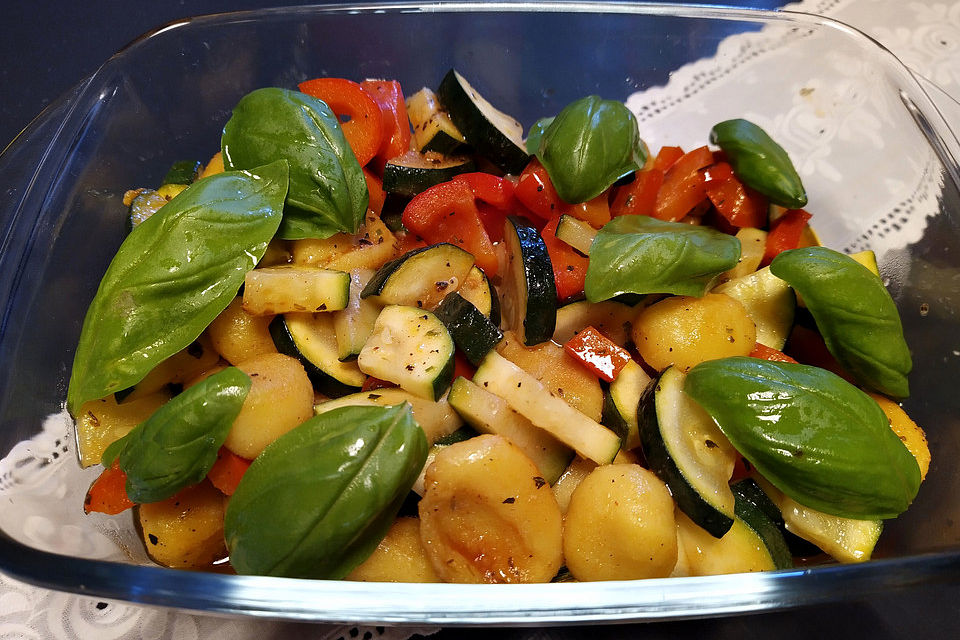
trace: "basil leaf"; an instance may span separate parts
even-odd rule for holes
[[[239,573],[299,577],[339,579],[346,575],[376,548],[425,462],[427,449],[426,437],[412,417],[410,406],[406,403],[392,407],[355,406],[332,410],[311,419],[272,442],[248,469],[228,504],[225,519],[225,535],[232,564]]]
[[[194,183],[133,230],[122,243],[107,270],[86,315],[74,359],[67,397],[68,409],[75,415],[81,404],[134,385],[163,360],[191,344],[236,295],[247,273],[261,259],[280,222],[288,178],[287,162],[281,161],[246,172],[225,172]]]
[[[882,393],[897,398],[907,397],[910,393],[907,375],[912,368],[912,359],[904,337],[901,321],[895,304],[880,278],[849,256],[823,247],[810,247],[781,252],[770,264],[771,272],[791,285],[802,297],[813,317],[830,352],[857,381]]]
[[[735,174],[748,186],[766,196],[775,204],[790,208],[801,208],[807,204],[807,196],[801,180],[785,150],[757,125],[744,119],[733,119],[716,124],[710,132],[710,141],[721,148],[729,160]]]
[[[324,102],[302,93],[278,88],[257,89],[241,99],[223,130],[222,145],[224,164],[229,168],[245,169],[281,159],[290,163],[290,182],[283,219],[278,235],[283,239],[325,238],[339,232],[356,233],[366,214],[369,196],[363,172],[344,136],[336,116]]]
[[[534,123],[529,132],[526,139],[526,143],[527,152],[532,155],[536,155],[540,148],[541,141],[546,130],[555,118],[553,117],[546,117],[540,119]]]
[[[646,216],[624,215],[614,219],[599,230],[591,245],[585,283],[585,295],[590,302],[598,302],[626,293],[644,294],[651,293],[669,293],[683,295],[702,296],[719,275],[736,264],[740,255],[740,242],[734,237],[706,227],[657,220]]]
[[[194,485],[203,480],[216,461],[218,451],[225,440],[239,412],[251,386],[251,379],[236,367],[229,367],[192,386],[159,408],[153,415],[104,451],[104,465],[109,466],[115,458],[127,476],[126,491],[132,501],[138,503],[157,502],[169,498],[185,487]]]
[[[864,392],[832,373],[814,366],[766,361],[755,358],[735,357],[704,362],[689,370],[683,390],[708,412],[733,445],[772,484],[799,503],[828,514],[857,519],[890,519],[907,509],[917,493],[921,479],[918,464],[891,428],[880,406]]]
[[[588,96],[570,104],[557,115],[543,133],[537,151],[537,156],[546,169],[560,198],[571,204],[585,202],[599,195],[622,177],[641,168],[646,160],[646,148],[639,136],[637,121],[632,112],[620,102],[602,99],[597,96]]]

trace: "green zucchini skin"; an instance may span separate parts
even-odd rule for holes
[[[696,523],[716,538],[721,538],[733,525],[734,521],[731,515],[724,513],[706,501],[687,480],[668,449],[660,430],[660,421],[658,417],[656,397],[661,385],[662,374],[650,382],[641,395],[638,407],[638,423],[641,446],[650,469],[668,485],[678,507]]]
[[[504,236],[509,255],[508,277],[514,282],[513,318],[507,318],[515,324],[512,328],[520,334],[525,345],[532,346],[551,339],[556,328],[557,298],[552,265],[545,243],[537,230],[519,218],[511,216],[506,220]]]
[[[288,328],[283,315],[279,314],[270,323],[269,330],[275,345],[280,353],[293,357],[301,362],[315,390],[331,398],[335,398],[358,392],[359,387],[347,384],[330,375],[324,368],[328,363],[316,362],[301,351]],[[342,364],[335,357],[338,365]]]
[[[440,243],[411,251],[382,265],[364,287],[360,294],[361,298],[376,297],[384,304],[402,304],[430,310],[444,298],[443,288],[448,286],[450,276],[457,276],[458,284],[463,281],[473,264],[473,256],[468,252],[450,243]]]
[[[753,479],[745,478],[730,485],[735,499],[735,515],[757,534],[767,549],[776,569],[784,569],[793,567],[791,550],[783,534],[783,519],[778,508]]]
[[[474,171],[476,167],[472,158],[465,156],[446,157],[435,154],[426,155],[411,151],[386,162],[383,175],[383,188],[385,192],[411,198],[435,185],[451,180],[457,175]]]
[[[474,366],[478,366],[483,359],[503,338],[503,334],[498,327],[472,304],[455,291],[446,296],[434,312],[447,328],[456,345]]]
[[[520,174],[529,161],[530,157],[522,141],[523,131],[522,125],[494,108],[455,70],[451,69],[444,77],[438,88],[437,95],[455,125],[467,141],[479,154],[487,158],[506,173]]]

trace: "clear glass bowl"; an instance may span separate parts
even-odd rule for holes
[[[955,340],[960,326],[960,202],[957,140],[907,68],[869,38],[836,22],[808,15],[700,7],[606,3],[442,4],[425,3],[291,8],[203,17],[172,24],[134,42],[47,110],[0,156],[0,363],[0,500],[0,570],[20,580],[54,589],[193,610],[310,620],[394,623],[482,624],[654,619],[715,615],[832,601],[960,576],[960,476],[949,463],[960,455],[960,351]],[[843,249],[874,248],[901,312],[915,364],[906,410],[928,431],[934,464],[916,502],[904,516],[888,524],[874,561],[858,565],[813,567],[762,574],[602,583],[530,585],[401,585],[315,581],[184,572],[148,566],[130,526],[82,515],[81,498],[91,476],[76,469],[69,423],[60,412],[81,320],[102,273],[125,232],[124,190],[158,183],[173,160],[209,157],[218,146],[220,130],[238,99],[257,86],[287,86],[318,75],[397,78],[408,91],[435,85],[449,67],[456,67],[501,108],[527,125],[588,93],[627,101],[639,114],[642,134],[654,149],[663,144],[701,145],[713,123],[732,116],[747,116],[769,129],[796,159],[810,194],[815,225],[826,243]]]

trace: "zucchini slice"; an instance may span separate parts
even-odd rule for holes
[[[326,396],[335,397],[356,392],[363,384],[366,378],[354,361],[342,362],[338,356],[338,348],[332,315],[327,313],[306,314],[302,313],[276,315],[269,328],[278,352],[297,358],[302,364],[315,389]]]
[[[505,328],[515,331],[525,345],[532,346],[551,339],[555,330],[557,310],[557,296],[552,265],[546,246],[538,231],[518,218],[508,217],[504,226],[504,238],[507,254],[507,267],[501,290]]]
[[[412,251],[383,265],[374,275],[360,293],[361,298],[371,298],[383,305],[401,305],[433,310],[448,293],[457,290],[469,274],[474,262],[472,254],[452,244],[441,243]]]
[[[639,309],[613,300],[602,301],[597,303],[580,300],[563,305],[557,309],[555,330],[552,339],[559,344],[565,344],[585,327],[592,326],[620,346],[625,346],[629,339],[631,322],[637,316]]]
[[[669,487],[680,509],[698,525],[717,538],[721,537],[733,526],[735,500],[729,485],[737,455],[735,450],[707,413],[683,392],[684,375],[675,367],[669,367],[645,389],[639,401],[638,420],[641,444],[649,466]]]
[[[757,271],[725,283],[713,289],[713,293],[721,293],[738,300],[744,307],[756,326],[756,341],[768,347],[779,350],[783,349],[793,324],[796,307],[796,297],[791,287],[783,280],[773,275],[768,266]]]
[[[340,310],[346,307],[349,299],[351,277],[347,272],[308,266],[275,266],[248,271],[245,278],[243,293],[243,309],[253,315],[270,315],[288,313],[308,313]]]
[[[454,343],[444,324],[432,313],[426,310],[408,306],[392,305],[384,308],[378,317],[371,335],[358,356],[357,364],[364,373],[396,384],[413,394],[434,401],[440,398],[452,382],[454,362]]]
[[[464,422],[444,396],[436,401],[428,400],[396,387],[391,387],[355,393],[315,405],[314,412],[318,415],[327,411],[346,406],[392,406],[409,402],[415,420],[425,432],[429,444],[433,444],[462,429]]]
[[[448,396],[450,404],[468,424],[481,433],[502,435],[519,447],[536,465],[545,480],[551,485],[555,484],[574,456],[573,450],[542,429],[536,427],[526,418],[511,408],[503,398],[462,377],[458,377],[454,381]]]
[[[883,522],[879,520],[864,520],[852,519],[826,514],[804,506],[791,499],[775,488],[765,479],[757,478],[758,484],[780,510],[787,531],[815,545],[838,561],[848,563],[865,561],[870,559],[883,528]]]
[[[128,232],[156,213],[164,205],[187,188],[187,184],[164,183],[158,190],[142,189],[132,191],[125,194],[125,198],[132,197],[129,207]]]
[[[480,268],[474,265],[457,291],[462,297],[471,303],[495,325],[499,326],[501,318],[499,297],[495,288]]]
[[[537,427],[546,431],[584,457],[601,464],[608,464],[615,458],[620,448],[620,438],[610,430],[585,415],[560,398],[554,395],[535,377],[494,351],[489,353],[475,373],[473,380],[476,384],[506,400],[507,404]]]
[[[489,352],[494,349],[503,337],[503,333],[491,320],[457,292],[452,292],[447,295],[436,309],[435,314],[447,328],[456,345],[473,365],[478,365]]]
[[[416,148],[423,152],[434,152],[447,155],[456,153],[466,147],[466,141],[451,119],[449,115],[441,106],[435,94],[431,89],[425,87],[406,100],[407,113],[413,128],[413,136]]]
[[[373,300],[360,298],[360,292],[375,272],[369,269],[357,269],[350,272],[351,281],[349,299],[345,308],[338,311],[332,312],[333,324],[338,350],[338,359],[342,361],[355,360],[366,341],[372,332],[376,320],[382,307]]]
[[[629,450],[636,448],[640,445],[640,440],[638,420],[638,409],[641,396],[652,380],[639,364],[631,360],[621,371],[617,378],[610,384],[605,395],[604,409],[602,423],[620,436],[624,443],[623,448]]]
[[[386,162],[383,175],[383,188],[385,192],[411,198],[433,186],[453,179],[456,175],[474,171],[475,167],[473,159],[467,156],[456,156],[450,157],[435,153],[420,153],[416,151],[409,151]]]
[[[523,126],[513,118],[496,109],[473,88],[456,70],[451,69],[445,76],[438,87],[437,95],[449,114],[451,119],[468,143],[479,153],[505,172],[511,174],[520,174],[530,160],[523,137],[524,131]]]
[[[589,250],[597,232],[589,223],[578,219],[568,214],[563,214],[558,221],[557,228],[555,234],[558,239],[564,242],[584,255],[589,255]]]
[[[721,538],[714,538],[681,511],[676,514],[679,546],[678,563],[674,570],[674,576],[703,576],[775,570],[782,567],[778,566],[760,536],[739,517],[734,519],[728,531]]]
[[[792,554],[782,532],[783,521],[779,509],[753,479],[745,478],[730,485],[735,499],[735,516],[755,533],[769,554],[774,568],[781,569],[793,567]]]

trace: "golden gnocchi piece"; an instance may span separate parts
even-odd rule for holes
[[[401,517],[396,519],[374,552],[360,565],[347,576],[347,580],[374,582],[433,583],[440,582],[422,546],[420,535],[420,522],[417,518]]]
[[[506,438],[494,435],[483,435],[441,449],[425,473],[426,492],[419,506],[423,547],[439,578],[446,582],[477,583],[530,583],[547,582],[555,576],[562,563],[562,518],[559,507],[548,483],[542,478],[533,462]]]
[[[310,381],[301,363],[292,357],[277,353],[271,353],[255,357],[238,364],[238,368],[251,377],[251,386],[240,412],[233,424],[224,444],[232,452],[244,458],[253,460],[271,442],[313,416],[314,392]]]
[[[669,576],[677,561],[678,550],[673,498],[665,484],[652,472],[635,464],[611,464],[597,467],[575,488],[565,515],[563,547],[566,565],[577,580],[586,581],[643,579]]]
[[[756,342],[756,326],[740,302],[723,294],[709,293],[702,297],[676,296],[667,298],[643,309],[633,323],[632,336],[638,351],[647,364],[660,372],[672,364],[685,372],[701,362],[732,356],[746,356],[754,349]]]
[[[165,501],[138,505],[138,520],[147,552],[153,561],[168,567],[193,569],[208,567],[227,555],[224,537],[223,523],[225,507],[225,496],[208,482],[204,482],[181,491]]]
[[[243,309],[241,297],[237,297],[228,306],[208,327],[207,332],[214,348],[222,357],[233,365],[260,355],[278,352],[268,329],[273,316],[254,316]]]

